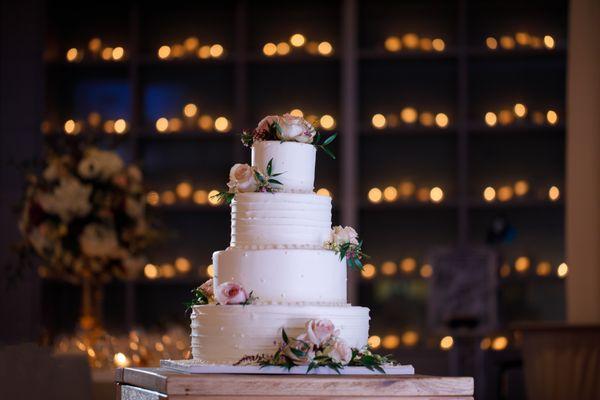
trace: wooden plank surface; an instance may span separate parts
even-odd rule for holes
[[[264,397],[275,398],[324,398],[331,399],[349,397],[368,397],[374,399],[436,398],[440,396],[457,399],[470,398],[473,394],[473,379],[469,377],[438,377],[418,375],[408,376],[362,376],[272,375],[184,374],[157,368],[127,368],[117,374],[117,378],[121,377],[121,383],[169,395],[169,399],[175,399],[185,395],[187,400],[216,398],[220,396],[233,396],[250,399]]]

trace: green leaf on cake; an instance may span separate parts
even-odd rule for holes
[[[285,333],[285,329],[282,328],[282,338],[284,343],[287,344],[289,343],[289,339],[286,332]]]

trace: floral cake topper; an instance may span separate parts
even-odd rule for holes
[[[283,142],[289,141],[301,143],[312,144],[316,147],[326,152],[331,158],[335,159],[335,155],[327,146],[333,142],[337,136],[336,133],[322,140],[320,133],[316,130],[314,126],[303,118],[286,113],[282,116],[274,115],[268,116],[262,119],[254,130],[250,131],[244,131],[242,134],[242,143],[246,146],[252,146],[254,142],[258,141],[279,140]]]
[[[282,327],[281,333],[282,339],[279,343],[276,351],[273,355],[261,354],[245,356],[233,365],[258,365],[262,367],[277,366],[290,370],[297,366],[307,366],[307,373],[322,367],[330,368],[338,373],[346,366],[361,366],[373,371],[385,373],[384,366],[394,364],[388,356],[382,356],[372,353],[366,348],[362,349],[352,348],[340,337],[340,333],[329,319],[307,320],[303,333],[291,339]]]
[[[363,269],[362,258],[368,258],[369,256],[362,251],[362,240],[359,240],[357,232],[351,227],[334,226],[331,231],[329,239],[324,244],[324,248],[332,250],[340,255],[340,261],[346,258],[347,266],[355,268],[359,270]]]

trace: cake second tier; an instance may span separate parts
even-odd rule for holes
[[[224,251],[218,251],[213,254],[213,262],[215,271],[214,286],[227,281],[232,281],[240,284],[248,291],[252,291],[261,303],[282,303],[327,304],[342,305],[347,303],[347,268],[344,261],[340,261],[339,256],[330,250],[296,249],[281,249],[243,250],[235,248],[230,248]]]
[[[329,237],[331,229],[331,198],[314,194],[286,193],[262,193],[237,193],[231,204],[231,246],[250,249],[271,248],[322,248],[324,243]]]

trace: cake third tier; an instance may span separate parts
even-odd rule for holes
[[[323,248],[323,243],[328,240],[331,228],[331,198],[314,194],[286,193],[262,193],[237,193],[231,204],[231,246],[246,249],[285,248]]]

